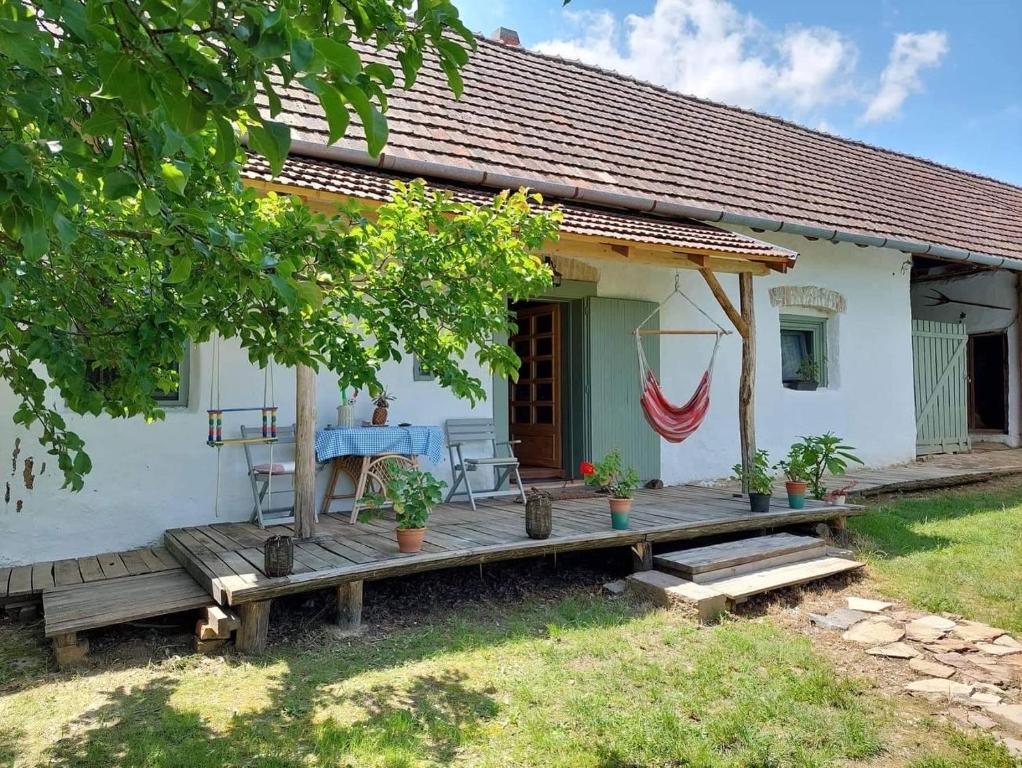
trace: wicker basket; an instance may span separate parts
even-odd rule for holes
[[[268,577],[281,577],[291,574],[293,567],[293,539],[288,536],[277,535],[267,538],[264,544],[264,571]]]
[[[525,516],[526,520],[526,531],[528,536],[533,539],[545,539],[550,536],[552,529],[552,505],[550,496],[545,492],[534,489],[529,492],[527,499]]]

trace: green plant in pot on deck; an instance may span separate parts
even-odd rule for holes
[[[778,461],[774,468],[782,472],[786,480],[785,485],[788,499],[789,507],[793,509],[803,509],[807,488],[807,479],[808,471],[806,466],[803,447],[803,443],[795,443],[790,448],[787,457]]]
[[[855,447],[844,444],[843,439],[829,432],[822,435],[802,437],[799,445],[803,463],[806,468],[809,490],[815,499],[823,500],[827,495],[827,489],[823,481],[826,472],[836,477],[845,474],[849,463],[854,462],[860,464],[864,463],[852,453]]]
[[[754,455],[751,463],[747,470],[740,463],[733,466],[732,470],[736,479],[747,485],[751,512],[756,513],[764,513],[769,511],[773,485],[773,477],[770,473],[769,455],[765,450],[757,450]]]
[[[633,467],[623,467],[620,451],[616,449],[607,454],[601,461],[595,463],[581,462],[580,470],[587,484],[609,494],[609,502],[612,520],[612,528],[625,531],[629,526],[629,515],[634,491],[639,483],[639,475]]]
[[[366,502],[374,508],[360,514],[360,519],[364,521],[380,514],[380,507],[387,503],[392,504],[397,525],[396,535],[400,552],[411,553],[420,551],[426,530],[426,523],[434,506],[442,500],[442,491],[446,484],[427,472],[391,461],[386,470],[387,477],[382,486],[382,492],[366,494]]]

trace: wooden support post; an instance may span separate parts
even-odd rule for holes
[[[745,340],[749,335],[749,326],[745,316],[743,303],[741,312],[735,308],[726,292],[720,284],[712,270],[708,269],[700,269],[700,272],[715,298],[738,332]],[[751,274],[743,273],[740,276],[740,281],[747,279],[750,281],[750,293],[751,291]]]
[[[632,568],[633,572],[649,571],[653,569],[653,553],[652,544],[646,541],[637,542],[631,546],[632,560]]]
[[[63,669],[81,664],[85,661],[89,648],[89,642],[86,638],[78,639],[76,633],[72,632],[53,637],[53,649],[58,668]]]
[[[256,602],[244,603],[238,607],[241,623],[236,636],[236,647],[239,652],[251,654],[261,654],[266,647],[269,622],[271,599]]]
[[[316,383],[315,372],[311,367],[299,364],[296,369],[296,410],[294,500],[295,533],[298,538],[311,538],[315,533],[315,428],[317,415],[316,404]]]
[[[361,626],[361,618],[363,603],[363,580],[358,580],[344,583],[337,586],[336,590],[337,598],[337,614],[335,623],[339,631],[349,633],[357,633]]]
[[[739,277],[740,302],[741,318],[745,327],[743,341],[739,387],[739,426],[742,464],[744,470],[743,475],[746,479],[756,451],[755,416],[756,348],[753,282],[753,275],[743,272]],[[743,493],[749,493],[747,478],[743,483]]]

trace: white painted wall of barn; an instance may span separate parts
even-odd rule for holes
[[[962,277],[914,284],[911,291],[912,316],[919,319],[953,323],[963,321],[969,334],[1006,331],[1008,352],[1008,434],[984,433],[974,436],[974,440],[1003,443],[1016,447],[1022,444],[1022,394],[1020,390],[1018,333],[1017,322],[1018,293],[1016,273],[1005,270],[998,270]],[[1008,308],[996,309],[951,303],[933,306],[931,302],[935,289],[954,299],[976,302]]]
[[[869,465],[882,465],[911,459],[914,454],[909,286],[903,255],[894,251],[815,242],[780,234],[757,234],[801,253],[795,271],[756,280],[758,365],[757,428],[759,444],[778,459],[798,435],[833,430],[849,440]],[[168,410],[166,420],[158,423],[67,415],[69,425],[84,437],[95,466],[84,491],[74,494],[60,489],[61,478],[51,465],[29,492],[7,462],[16,437],[22,438],[22,457],[35,456],[37,470],[45,455],[32,436],[12,425],[13,396],[0,388],[0,483],[11,482],[11,503],[0,506],[0,563],[21,563],[109,551],[155,542],[165,528],[215,522],[216,452],[204,445],[209,381],[209,350],[207,346],[192,350],[190,406]],[[848,309],[830,324],[829,386],[812,393],[785,390],[780,382],[779,310],[770,303],[768,288],[781,285],[813,285],[838,291],[845,297]],[[737,391],[741,343],[736,334],[724,340],[715,371],[711,410],[702,428],[683,445],[662,445],[662,477],[670,483],[725,476],[738,456]],[[384,369],[383,379],[398,398],[392,408],[392,421],[440,424],[448,418],[493,414],[489,401],[473,407],[430,382],[415,382],[410,359]],[[686,400],[708,359],[711,340],[663,337],[662,378],[667,395],[680,402]],[[600,269],[599,295],[660,301],[674,284],[672,270],[593,262]],[[222,450],[220,520],[247,520],[252,504],[241,447]],[[224,343],[222,384],[224,403],[261,404],[263,379],[235,344]],[[681,271],[684,291],[726,326],[724,316],[696,271]],[[334,375],[318,377],[319,426],[334,422],[338,397]],[[294,373],[277,369],[276,389],[282,425],[293,421]],[[661,321],[661,327],[703,327],[707,322],[682,302],[671,302]],[[737,277],[721,276],[722,283],[737,303]],[[372,406],[363,394],[356,417],[367,418]],[[449,480],[447,460],[431,469]],[[321,494],[327,477],[321,472],[318,485]],[[23,512],[14,512],[17,499],[23,500]]]

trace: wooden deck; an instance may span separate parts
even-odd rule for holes
[[[38,599],[45,590],[62,587],[177,569],[182,567],[164,547],[151,547],[84,557],[0,568],[0,604]]]
[[[561,552],[698,538],[725,533],[821,521],[859,513],[859,508],[807,502],[804,510],[790,510],[781,496],[768,514],[751,515],[747,501],[727,491],[694,486],[637,491],[631,517],[631,530],[612,531],[605,497],[555,501],[553,534],[547,540],[529,540],[524,531],[524,506],[507,501],[481,502],[476,512],[466,504],[444,504],[433,510],[422,553],[402,554],[397,551],[393,523],[387,520],[350,524],[342,513],[321,516],[314,541],[296,542],[294,574],[271,579],[263,573],[262,543],[269,535],[293,533],[290,524],[262,529],[247,523],[225,523],[168,530],[164,539],[168,549],[219,603],[238,605],[311,590],[422,571]]]

